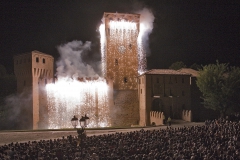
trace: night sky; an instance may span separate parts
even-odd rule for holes
[[[148,63],[148,69],[159,68],[167,68],[173,63],[177,61],[182,61],[188,66],[194,63],[205,65],[206,64],[215,63],[217,59],[221,63],[230,63],[230,65],[240,66],[240,0],[234,0],[219,1],[205,0],[138,0],[60,0],[38,1],[35,0],[22,2],[10,0],[1,0],[0,5],[0,64],[4,65],[9,73],[13,73],[13,56],[19,54],[36,50],[52,55],[57,61],[59,54],[56,47],[60,45],[74,40],[91,41],[93,45],[88,57],[97,57],[100,61],[99,36],[97,30],[104,12],[134,13],[135,11],[146,7],[152,10],[155,18],[154,23],[154,27],[150,36],[149,44],[151,52],[147,59]]]

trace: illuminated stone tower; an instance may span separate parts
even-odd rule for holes
[[[45,90],[45,85],[52,82],[53,78],[53,65],[54,59],[52,56],[42,53],[38,51],[31,51],[33,52],[18,55],[14,57],[14,72],[17,78],[17,90],[21,97],[21,104],[18,104],[20,109],[21,114],[19,118],[20,124],[22,124],[21,129],[32,129],[47,128],[47,118],[48,120],[47,113],[48,111],[47,106],[47,102]]]
[[[104,76],[113,79],[114,85],[114,90],[128,90],[137,89],[137,83],[136,78],[138,75],[138,50],[137,41],[139,30],[139,24],[140,14],[132,14],[110,13],[104,13],[103,20],[105,27],[105,34],[106,38],[104,58],[104,66],[103,70]]]
[[[113,105],[111,108],[112,117],[113,121],[113,126],[124,125],[124,126],[138,123],[139,115],[138,106],[137,87],[138,65],[138,45],[137,41],[139,32],[139,27],[140,15],[138,14],[107,13],[105,12],[102,20],[103,24],[100,28],[101,36],[102,67],[103,76],[113,81],[113,89],[114,93],[113,100]]]

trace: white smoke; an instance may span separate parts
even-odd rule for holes
[[[19,94],[13,94],[6,97],[5,98],[4,107],[5,107],[3,116],[2,114],[1,116],[1,120],[5,122],[0,124],[0,129],[31,129],[32,127],[30,121],[31,123],[31,120],[29,116],[30,115],[32,114],[32,106],[30,105],[31,103],[32,96],[29,92],[25,91]]]
[[[143,8],[143,9],[136,12],[137,13],[141,15],[140,18],[140,31],[139,36],[141,37],[144,49],[148,57],[150,55],[149,40],[149,35],[151,34],[153,27],[153,23],[155,18],[151,10],[147,8]]]
[[[88,54],[91,49],[91,42],[88,41],[84,43],[81,41],[73,41],[65,44],[61,45],[57,47],[59,54],[60,52],[60,57],[56,64],[57,66],[57,74],[56,72],[57,77],[70,77],[76,79],[74,78],[83,77],[89,77],[98,76],[98,75],[94,70],[92,66],[83,61],[82,57],[87,54]]]

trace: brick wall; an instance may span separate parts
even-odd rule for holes
[[[150,114],[150,119],[151,125],[154,121],[155,125],[163,125],[164,123],[165,116],[164,116],[163,112],[153,111],[151,111]]]
[[[112,107],[111,108],[111,112],[112,126],[128,126],[135,125],[139,123],[139,117],[138,96],[138,92],[137,90],[117,91],[115,89],[114,94],[114,103]]]

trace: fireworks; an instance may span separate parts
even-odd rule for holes
[[[106,63],[105,48],[106,39],[105,34],[105,25],[103,24],[101,24],[99,28],[100,36],[101,36],[100,40],[101,48],[101,52],[102,66],[102,72],[104,78],[106,75]]]
[[[138,74],[141,74],[145,72],[147,67],[146,54],[143,46],[143,42],[142,41],[145,30],[145,28],[143,24],[140,24],[140,30],[139,35],[137,40],[138,48],[138,65],[139,63],[138,68]]]
[[[109,68],[107,69],[109,63],[109,66],[114,66],[115,65],[110,63],[117,63],[108,60],[109,56],[114,57],[117,61],[122,62],[126,65],[130,67],[132,66],[133,73],[130,73],[133,77],[138,75],[135,75],[135,71],[139,74],[146,70],[146,55],[142,41],[145,30],[143,24],[138,25],[139,22],[138,15],[117,14],[105,13],[105,18],[109,19],[105,21],[99,28],[99,30],[101,37],[101,44],[102,66],[102,70],[104,76],[116,77],[116,74],[114,70]],[[126,75],[123,70],[120,70],[120,79],[123,79]],[[131,62],[137,61],[137,69]],[[129,81],[136,81],[130,78]],[[122,54],[126,52],[130,54]],[[134,56],[136,52],[136,57]],[[129,67],[128,70],[129,72]]]
[[[49,129],[68,128],[73,128],[70,121],[74,114],[79,118],[83,115],[86,114],[91,118],[90,121],[89,127],[105,127],[110,126],[109,117],[108,94],[108,86],[105,80],[100,78],[95,80],[85,80],[87,79],[78,80],[66,78],[61,78],[54,84],[48,84],[46,87],[48,98],[47,96],[49,109],[48,115],[49,114]]]
[[[139,19],[140,15],[136,14],[114,14],[108,13],[103,16],[108,17],[108,23],[104,22],[99,28],[100,35],[102,66],[102,74],[104,78],[113,79],[114,85],[114,89],[125,90],[137,90],[137,78],[138,74],[145,71],[146,67],[146,55],[142,43],[142,37],[144,30],[143,25],[139,24]],[[53,84],[49,84],[46,86],[49,118],[49,128],[72,128],[71,119],[74,115],[79,118],[83,115],[87,114],[90,118],[90,122],[89,127],[104,127],[111,126],[110,119],[109,102],[113,95],[109,95],[109,88],[105,79],[99,78],[94,80],[85,78],[83,79],[60,78]]]

